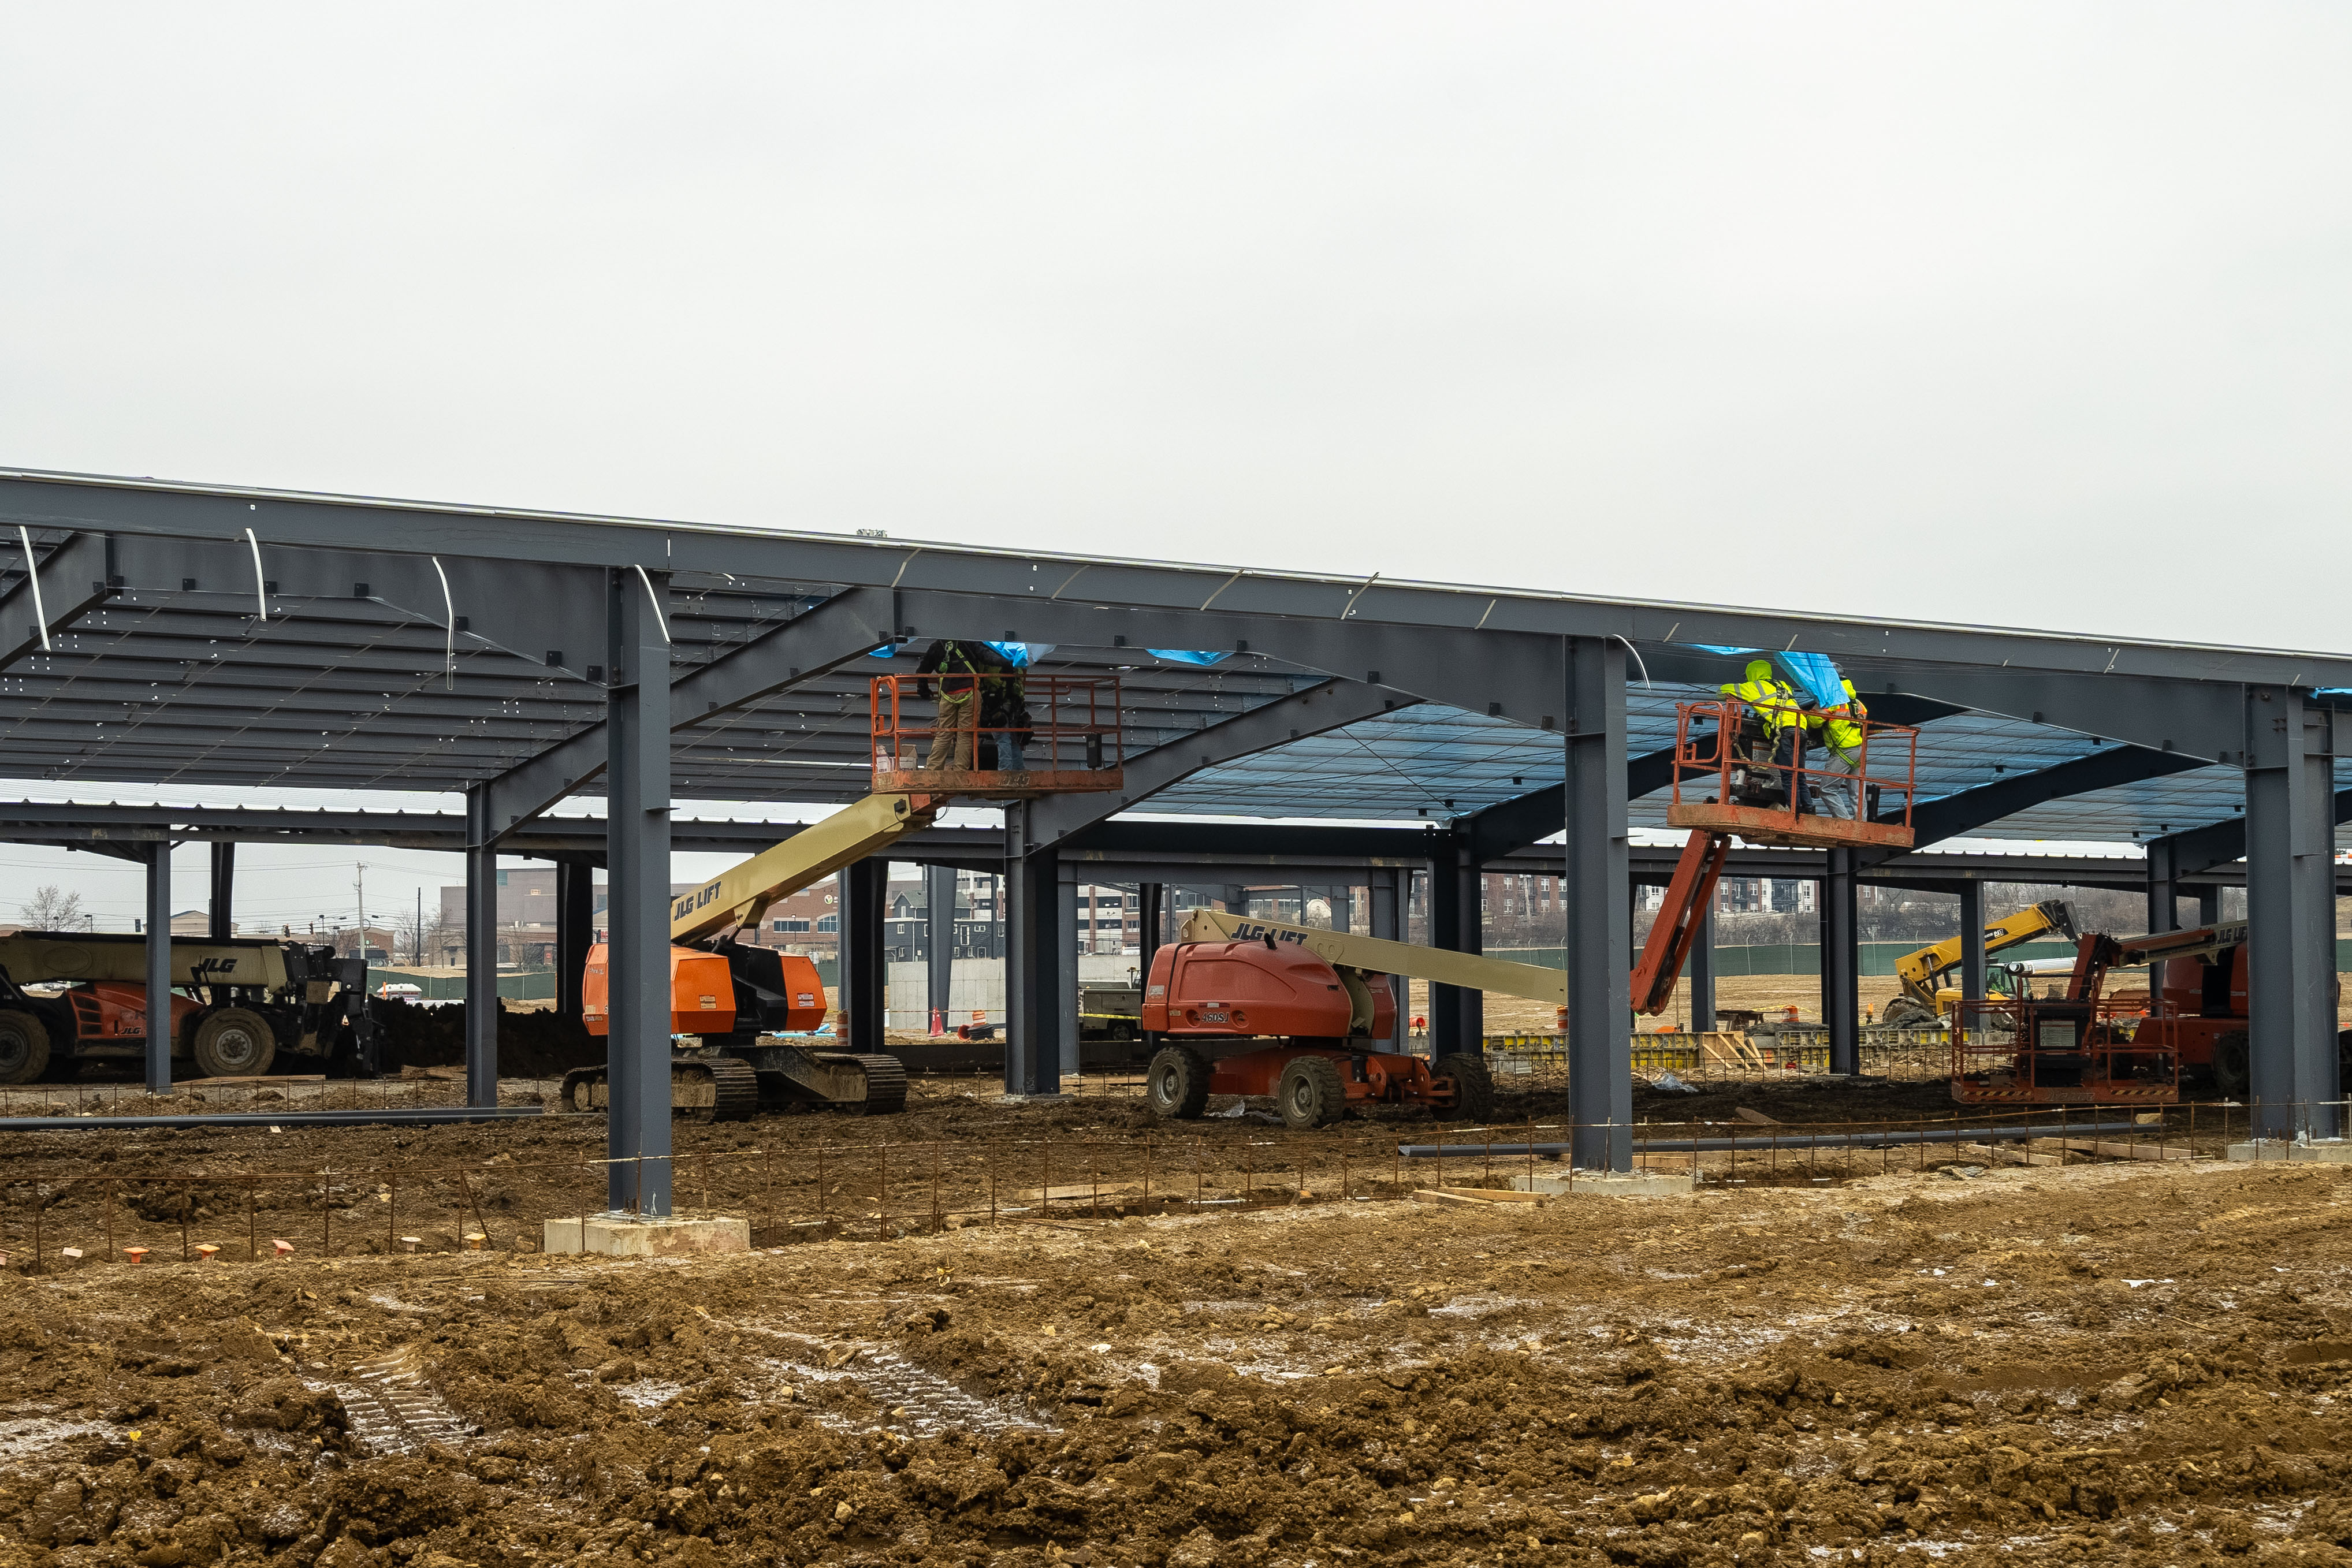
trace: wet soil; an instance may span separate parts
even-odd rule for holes
[[[522,1565],[561,1562],[1274,1565],[1918,1562],[2352,1563],[2352,1176],[2331,1167],[2202,1164],[1894,1170],[1831,1185],[1487,1207],[1381,1197],[1378,1183],[1269,1208],[1092,1218],[1074,1205],[1013,1224],[824,1240],[694,1262],[622,1262],[518,1252],[533,1155],[593,1152],[598,1127],[556,1117],[523,1127],[78,1135],[75,1158],[123,1170],[463,1160],[502,1198],[497,1250],[320,1256],[306,1239],[290,1260],[0,1272],[0,1564]],[[987,1145],[1012,1113],[934,1088],[903,1130]],[[824,1117],[680,1131],[683,1149],[753,1137],[804,1167]],[[1132,1133],[1112,1102],[1032,1110],[1019,1135]],[[5,1139],[15,1176],[60,1165],[61,1136]],[[42,1212],[86,1231],[87,1179]],[[1270,1143],[1280,1132],[1244,1118],[1202,1136]],[[289,1186],[277,1223],[315,1220]],[[367,1192],[327,1195],[365,1214]]]

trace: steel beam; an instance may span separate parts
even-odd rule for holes
[[[1831,1071],[1849,1075],[1859,1073],[1858,928],[1854,851],[1844,847],[1826,850],[1826,873],[1819,885],[1820,978],[1823,1016],[1829,1035]]]
[[[635,569],[610,573],[606,613],[608,852],[608,977],[612,1003],[607,1047],[609,1089],[607,1202],[611,1208],[659,1217],[672,1212],[670,1069],[671,1036],[668,934],[671,653],[656,604]],[[667,591],[667,574],[652,573],[654,592]],[[495,809],[496,791],[484,788],[484,799]],[[485,831],[497,831],[494,814]]]
[[[160,839],[150,849],[146,882],[146,998],[145,1078],[149,1093],[161,1095],[173,1092],[172,1045],[172,910],[171,841]]]
[[[499,1022],[497,846],[488,825],[486,791],[478,787],[466,794],[467,831],[465,856],[467,988],[465,1009],[465,1047],[467,1104],[478,1107],[497,1104]]]
[[[2183,755],[2210,764],[2239,761],[2243,745],[2236,685],[2225,676],[2170,680],[2142,672],[2125,678],[2096,672],[1998,667],[1927,665],[1864,658],[1846,666],[1846,673],[1877,714],[1878,691],[1919,696],[2105,738],[2115,738],[2160,753]]]
[[[2249,951],[2250,1084],[2255,1137],[2336,1136],[2341,1123],[2336,1051],[2333,802],[2334,733],[2329,716],[2291,686],[2249,686],[2243,699],[2246,771]]]
[[[0,600],[0,669],[6,669],[31,655],[45,654],[44,627],[50,643],[90,611],[106,602],[112,592],[109,539],[100,534],[78,533],[53,546],[37,566],[39,591],[37,597],[29,581],[19,580]],[[12,558],[19,570],[23,566],[21,546],[11,527],[0,538],[0,558]],[[38,672],[44,665],[38,660],[22,674]]]
[[[1119,792],[1059,794],[1042,798],[1031,810],[1032,848],[1061,843],[1080,831],[1207,768],[1280,747],[1306,736],[1325,733],[1414,704],[1417,700],[1394,691],[1352,680],[1334,679],[1265,704],[1193,733],[1126,758]]]
[[[758,577],[791,583],[826,582],[993,596],[1009,604],[1083,604],[1162,610],[1187,630],[1180,642],[1137,636],[1139,646],[1222,647],[1211,626],[1244,627],[1279,618],[1313,618],[1346,627],[1388,624],[1631,639],[1638,644],[1703,643],[1778,648],[1801,644],[1851,667],[1866,657],[2229,682],[2352,685],[2352,662],[2338,657],[1702,606],[1682,605],[1038,554],[816,534],[698,528],[669,523],[14,470],[0,474],[0,522],[45,528],[239,539],[250,526],[267,550],[285,546],[483,559],[708,573],[715,583]]]
[[[1916,803],[1910,815],[1916,848],[1968,834],[2048,801],[2192,770],[2209,765],[2200,758],[2120,745],[2045,768],[2010,775],[1992,783]],[[1880,863],[1907,852],[1863,851],[1866,863]],[[1901,821],[1900,810],[1881,812],[1880,821]]]
[[[2246,854],[2246,824],[2242,817],[2234,817],[2149,841],[2151,853],[2160,842],[2174,865],[2176,876],[2189,876],[2236,862]],[[2352,821],[2352,789],[2334,792],[2331,812],[2333,826],[2340,827]]]
[[[799,684],[817,679],[890,640],[888,595],[866,590],[841,594],[764,635],[678,678],[669,696],[667,723],[684,731]],[[601,726],[589,726],[490,780],[492,819],[502,834],[529,821],[600,773],[608,742]]]
[[[1570,1092],[1577,1165],[1588,1168],[1631,1169],[1631,1022],[1628,836],[1626,823],[1625,655],[1622,643],[1601,638],[1575,637],[1566,641],[1565,727],[1565,887],[1570,917],[1566,933]]]

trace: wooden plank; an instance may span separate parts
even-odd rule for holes
[[[1437,1187],[1413,1189],[1412,1196],[1417,1198],[1478,1205],[1514,1204],[1533,1204],[1539,1207],[1548,1202],[1548,1195],[1499,1189]]]

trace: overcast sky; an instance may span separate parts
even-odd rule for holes
[[[2352,651],[2342,620],[2352,454],[2352,9],[2323,5],[1214,5],[10,6],[0,78],[0,464],[1475,581]]]

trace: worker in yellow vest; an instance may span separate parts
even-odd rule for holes
[[[1723,685],[1719,689],[1723,695],[1735,698],[1746,706],[1739,741],[1743,753],[1760,768],[1778,768],[1778,788],[1783,802],[1794,795],[1799,811],[1809,810],[1803,777],[1796,771],[1807,724],[1798,691],[1773,679],[1771,663],[1759,658],[1748,664],[1741,682]]]
[[[1813,793],[1824,815],[1850,821],[1856,816],[1855,779],[1862,768],[1866,708],[1850,680],[1842,680],[1844,701],[1837,706],[1821,710],[1809,719],[1822,757],[1818,766],[1822,776]]]

